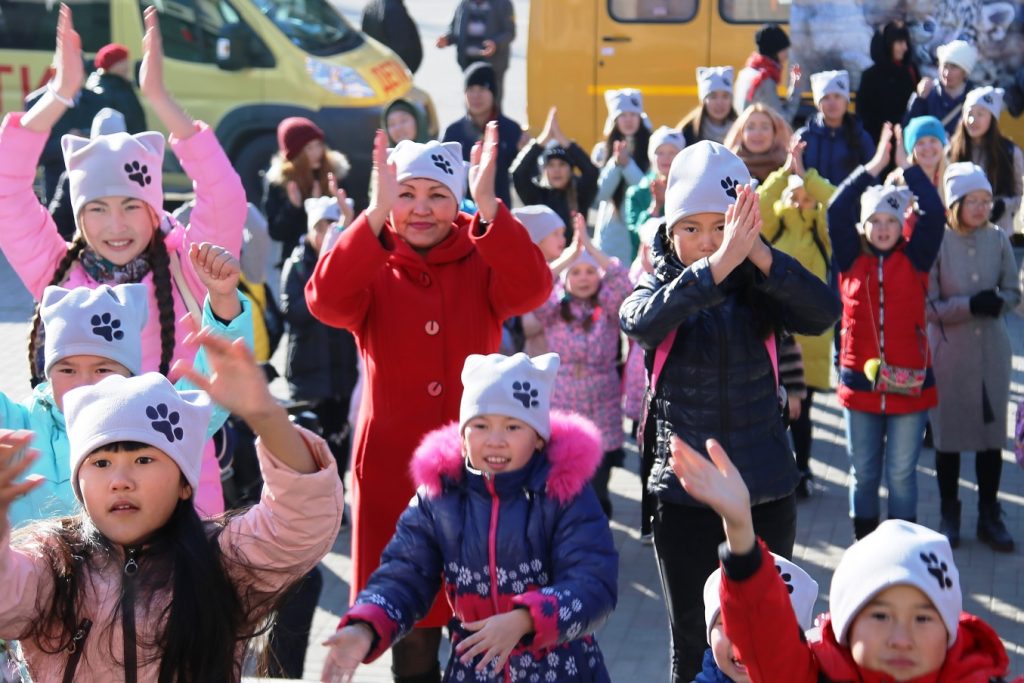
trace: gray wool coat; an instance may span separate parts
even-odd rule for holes
[[[929,342],[933,356],[932,363],[938,391],[939,405],[929,411],[936,450],[953,452],[1003,449],[1007,439],[1007,416],[1012,354],[1006,323],[1003,317],[972,316],[969,306],[969,297],[984,290],[995,288],[1003,300],[1003,315],[1011,313],[1022,299],[1013,250],[1007,237],[1000,229],[990,223],[968,235],[957,233],[947,227],[937,260],[930,274],[929,299],[927,309]],[[986,398],[991,409],[992,421],[984,422],[983,404]]]

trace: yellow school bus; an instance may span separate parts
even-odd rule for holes
[[[409,70],[389,49],[350,26],[329,0],[86,0],[65,0],[73,8],[75,25],[88,58],[106,43],[117,42],[128,46],[136,69],[140,66],[144,10],[152,4],[158,8],[165,55],[165,79],[170,92],[192,116],[211,125],[244,183],[249,200],[258,201],[261,190],[259,174],[277,148],[276,125],[287,116],[306,116],[323,128],[330,146],[345,153],[354,167],[346,182],[353,197],[364,199],[369,175],[372,140],[384,107],[401,96],[422,107],[433,137],[437,132],[436,116],[429,97],[414,88]],[[46,83],[53,54],[59,3],[45,0],[0,0],[0,104],[3,112],[22,110],[24,96]],[[165,188],[172,196],[191,189],[171,153],[165,160]],[[161,130],[159,119],[143,100],[148,126]]]
[[[762,24],[771,20],[784,26],[793,41],[789,60],[802,64],[804,89],[808,87],[810,72],[846,67],[856,86],[861,72],[870,65],[870,40],[873,29],[896,17],[905,21],[911,34],[917,62],[924,74],[935,74],[934,55],[936,46],[967,34],[979,49],[980,59],[971,77],[978,83],[998,83],[1012,89],[1015,76],[1024,72],[1024,31],[1014,12],[982,13],[972,27],[964,17],[944,15],[971,3],[921,3],[899,12],[888,0],[865,0],[855,3],[838,0],[531,0],[530,9],[527,79],[528,116],[531,130],[538,132],[551,106],[558,106],[560,127],[587,149],[600,138],[606,114],[603,93],[607,90],[633,86],[643,92],[645,108],[654,125],[674,125],[697,104],[695,67],[705,65],[732,65],[738,71],[755,48],[754,34]],[[999,122],[1002,132],[1024,144],[1024,121],[1004,112]],[[1023,0],[1007,4],[1022,12]]]

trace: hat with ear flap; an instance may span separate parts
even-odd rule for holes
[[[551,435],[550,420],[550,402],[560,361],[558,354],[550,353],[531,358],[524,353],[518,353],[512,356],[497,354],[482,355],[472,354],[467,357],[462,374],[464,388],[460,407],[459,428],[460,434],[472,418],[483,415],[498,415],[518,419],[532,427],[543,440],[548,441]]]
[[[128,197],[138,199],[149,205],[158,217],[163,215],[162,167],[165,141],[162,134],[150,131],[133,135],[123,132],[103,135],[90,139],[68,134],[62,137],[61,143],[69,180],[70,194],[77,225],[80,225],[80,213],[86,203],[106,197]]]
[[[433,180],[447,187],[452,193],[457,203],[462,200],[466,192],[468,169],[463,157],[461,144],[457,142],[446,142],[430,141],[426,143],[418,143],[411,140],[402,140],[396,147],[389,149],[388,163],[395,163],[398,183],[415,178],[421,178]]]
[[[39,312],[44,331],[44,371],[48,378],[55,363],[72,356],[83,355],[97,356],[118,362],[135,375],[142,372],[142,351],[141,334],[147,320],[149,304],[148,288],[143,284],[133,283],[113,286],[101,285],[95,288],[81,287],[67,289],[57,286],[47,286],[40,301]]]
[[[114,375],[96,384],[73,389],[64,396],[64,410],[67,426],[73,487],[76,497],[82,501],[78,480],[78,472],[84,459],[96,450],[117,442],[139,442],[160,450],[173,460],[194,491],[198,488],[204,447],[212,411],[211,398],[203,391],[177,391],[167,378],[158,373],[151,372],[130,378]]]

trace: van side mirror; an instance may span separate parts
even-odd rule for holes
[[[246,25],[239,23],[229,23],[222,26],[216,41],[216,60],[219,68],[228,71],[235,71],[250,67],[248,46],[252,37],[250,31]]]

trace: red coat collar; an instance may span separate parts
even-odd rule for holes
[[[398,262],[404,266],[421,267],[425,264],[444,264],[460,260],[473,252],[474,246],[470,236],[470,228],[473,217],[463,212],[459,212],[447,237],[425,254],[421,255],[397,235],[389,220],[385,223],[385,229],[381,233],[381,243],[390,253],[389,260]]]

